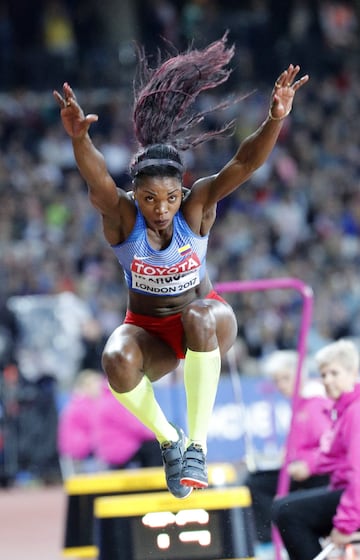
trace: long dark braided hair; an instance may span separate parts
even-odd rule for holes
[[[183,168],[179,150],[186,150],[210,139],[227,133],[234,128],[234,121],[228,122],[220,129],[195,135],[187,135],[187,132],[200,123],[207,114],[230,105],[230,101],[225,101],[203,112],[192,112],[191,108],[199,94],[204,91],[218,86],[226,81],[232,71],[227,67],[234,54],[234,46],[226,47],[227,32],[221,39],[212,43],[203,50],[190,49],[185,53],[170,57],[152,70],[142,48],[138,52],[138,69],[134,84],[134,106],[133,113],[134,133],[140,147],[131,164],[130,173],[134,179],[143,175],[182,176]]]

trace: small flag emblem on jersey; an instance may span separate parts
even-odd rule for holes
[[[188,244],[184,246],[179,248],[178,251],[180,254],[181,255],[183,256],[191,252],[192,250],[190,244]]]

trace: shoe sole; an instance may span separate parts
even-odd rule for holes
[[[200,481],[197,479],[189,477],[184,477],[180,479],[180,483],[185,486],[190,487],[197,489],[204,489],[208,488],[208,482]]]

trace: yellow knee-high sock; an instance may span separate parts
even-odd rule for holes
[[[205,453],[207,449],[207,432],[216,396],[220,374],[221,362],[220,351],[217,347],[215,350],[208,352],[197,352],[187,349],[184,367],[184,380],[187,402],[189,439],[189,443],[200,443]]]
[[[145,374],[141,381],[135,388],[128,392],[124,393],[118,393],[110,386],[110,390],[118,401],[122,404],[148,428],[154,433],[160,444],[166,441],[176,441],[180,438],[175,428],[169,423],[156,399],[151,382]]]

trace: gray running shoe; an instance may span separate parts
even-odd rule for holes
[[[176,442],[164,442],[161,446],[161,452],[165,473],[168,490],[177,498],[182,499],[186,498],[192,493],[192,488],[188,486],[183,486],[180,482],[180,477],[182,470],[182,463],[186,438],[183,430],[175,426],[175,428],[179,435],[179,440]]]
[[[208,475],[205,455],[201,446],[197,444],[192,444],[184,451],[183,462],[183,466],[180,479],[181,484],[185,486],[200,489],[208,488]]]

